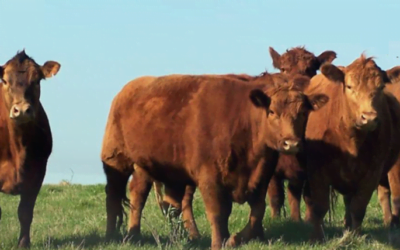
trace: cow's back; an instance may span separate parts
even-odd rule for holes
[[[114,143],[104,142],[103,147],[103,160],[108,156],[110,160],[115,152],[121,151],[128,158],[127,162],[128,166],[134,162],[145,168],[157,165],[157,172],[152,174],[157,180],[168,176],[177,180],[189,179],[190,171],[184,168],[198,160],[224,158],[219,156],[225,154],[228,158],[230,150],[228,141],[232,141],[236,131],[250,125],[247,120],[249,113],[244,111],[250,107],[249,93],[253,86],[234,79],[208,76],[172,75],[152,79],[151,84],[141,87],[139,91],[130,91],[134,87],[135,81],[128,84],[117,96],[113,102],[106,131],[107,141],[115,140],[119,142],[117,151]],[[173,174],[174,170],[178,171]]]

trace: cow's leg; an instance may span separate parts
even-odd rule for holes
[[[303,181],[299,180],[293,181],[295,180],[291,180],[289,181],[288,190],[288,198],[290,209],[291,215],[291,219],[295,221],[299,221],[301,220],[300,209],[300,205],[301,197],[303,189]]]
[[[188,185],[184,186],[180,186],[170,187],[168,185],[164,185],[165,187],[165,194],[163,203],[163,207],[164,211],[168,210],[169,206],[171,206],[177,210],[170,215],[176,218],[182,211],[182,218],[184,222],[184,227],[188,230],[190,239],[194,239],[200,237],[194,218],[193,213],[192,203],[193,197],[196,187]]]
[[[389,225],[392,219],[392,215],[390,197],[390,191],[388,186],[384,184],[380,183],[377,189],[378,197],[379,202],[383,212],[383,220],[385,225]]]
[[[389,172],[388,175],[390,189],[392,205],[393,207],[392,213],[392,217],[390,223],[391,227],[398,227],[400,223],[399,219],[400,213],[400,158],[396,163]]]
[[[162,206],[165,212],[172,208],[176,211],[172,212],[170,210],[170,214],[172,217],[176,217],[180,215],[182,211],[182,201],[184,194],[185,190],[185,186],[181,186],[177,187],[178,186],[171,187],[167,185],[164,185],[165,189],[163,201]]]
[[[367,206],[370,200],[374,190],[376,186],[370,184],[374,184],[372,179],[369,183],[360,187],[359,188],[357,193],[353,195],[353,196],[350,203],[350,209],[352,224],[351,222],[352,229],[355,233],[359,234],[361,230],[361,225],[365,215]]]
[[[165,208],[163,205],[164,193],[163,195],[162,187],[164,187],[164,184],[160,182],[156,181],[153,181],[154,192],[155,194],[156,201],[160,208],[163,214],[164,214]]]
[[[306,208],[304,220],[306,223],[310,223],[311,221],[311,207],[312,203],[311,196],[310,192],[309,183],[308,181],[304,181],[303,194],[303,198]]]
[[[31,168],[36,170],[35,174],[31,172],[25,174],[31,178],[25,182],[22,188],[21,193],[20,202],[18,208],[18,216],[21,228],[20,233],[18,245],[19,247],[24,248],[30,247],[30,231],[31,225],[33,218],[34,208],[36,200],[42,185],[45,174],[46,169],[47,161],[45,162],[31,163],[30,166]]]
[[[343,199],[345,207],[345,214],[344,221],[345,229],[350,230],[351,230],[352,226],[352,222],[351,211],[350,206],[351,208],[352,195],[350,194],[346,195],[343,195]]]
[[[121,172],[117,169],[124,169],[120,166],[111,166],[103,162],[103,168],[106,176],[107,182],[105,189],[106,195],[106,204],[107,220],[106,239],[108,240],[112,238],[117,232],[123,221],[123,217],[124,213],[123,203],[128,201],[126,194],[126,186],[129,178],[129,174]],[[118,225],[117,224],[117,218],[119,218]]]
[[[268,185],[266,183],[261,186],[259,190],[254,194],[254,199],[249,200],[248,203],[250,207],[250,213],[249,220],[246,226],[238,233],[232,235],[229,240],[227,246],[234,247],[247,242],[253,239],[264,239],[264,232],[263,228],[262,223],[264,217],[266,205],[265,199]]]
[[[183,218],[185,227],[189,232],[189,236],[191,239],[195,239],[200,237],[200,234],[197,227],[194,217],[193,212],[193,208],[192,204],[195,190],[196,190],[196,187],[191,185],[186,185],[185,192],[182,202],[182,206]]]
[[[225,241],[229,238],[228,221],[232,208],[232,201],[229,194],[225,191],[223,187],[219,184],[218,179],[214,178],[210,178],[210,174],[201,174],[202,179],[199,180],[198,187],[202,196],[208,220],[210,224],[212,233],[211,238],[212,242],[211,247],[212,250],[222,249],[221,248]]]
[[[309,186],[311,202],[310,203],[310,221],[312,224],[314,229],[311,237],[311,241],[324,241],[323,219],[328,211],[329,209],[329,198],[330,192],[329,185],[322,177],[322,173],[314,174],[309,173]]]
[[[281,208],[283,207],[284,203],[284,186],[283,179],[277,176],[278,175],[273,175],[269,183],[268,189],[268,193],[269,203],[271,210],[271,217],[274,218],[280,217]]]
[[[269,188],[270,181],[273,177],[275,172],[278,158],[277,159],[277,155],[269,159],[262,159],[258,164],[257,169],[262,169],[263,173],[259,176],[256,170],[254,173],[259,181],[255,181],[251,176],[249,182],[249,183],[253,184],[255,188],[250,196],[249,196],[247,201],[250,206],[250,213],[249,220],[245,228],[238,233],[233,235],[229,240],[227,245],[232,247],[249,241],[255,238],[264,239],[264,231],[262,225],[263,220],[265,212],[266,204],[265,200],[266,198],[267,188]]]
[[[130,197],[130,216],[129,220],[128,229],[129,235],[135,236],[135,237],[140,235],[141,217],[143,208],[144,208],[147,198],[152,186],[153,180],[145,171],[139,167],[135,169],[133,175],[132,173],[132,178],[129,185]]]

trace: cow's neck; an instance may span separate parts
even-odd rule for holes
[[[276,134],[271,137],[272,131],[266,129],[267,116],[266,115],[265,110],[258,108],[252,107],[251,114],[251,118],[252,144],[250,148],[248,160],[249,160],[248,164],[252,169],[248,183],[248,187],[249,191],[257,189],[264,178],[266,174],[276,167],[278,156],[278,152],[275,150],[267,146],[265,142],[265,138],[269,137],[270,138],[276,137]]]
[[[342,93],[342,99],[340,102],[336,102],[336,104],[340,103],[342,105],[337,105],[337,107],[340,107],[340,110],[331,110],[334,111],[330,114],[341,114],[343,115],[337,118],[341,119],[331,119],[332,124],[336,129],[336,136],[340,137],[341,148],[347,151],[354,156],[358,155],[358,151],[360,147],[364,142],[368,134],[364,132],[359,131],[354,125],[354,120],[352,116],[351,107],[344,93]],[[333,118],[337,115],[332,115]]]
[[[18,158],[25,154],[25,150],[29,141],[30,135],[32,132],[32,124],[27,124],[22,126],[17,126],[14,121],[11,120],[9,116],[9,111],[5,105],[3,96],[0,89],[0,158],[3,162],[4,160],[13,161],[19,161]]]

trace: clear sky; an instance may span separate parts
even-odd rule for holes
[[[100,157],[102,139],[111,101],[117,92],[130,80],[143,75],[160,75],[176,73],[200,74],[205,73],[239,73],[258,74],[267,69],[274,72],[268,50],[271,45],[281,54],[288,48],[301,45],[318,55],[325,50],[335,50],[339,56],[334,62],[339,65],[347,65],[364,51],[370,56],[377,56],[376,61],[384,70],[400,64],[400,41],[399,22],[400,0],[364,0],[329,1],[283,0],[279,1],[219,0],[184,1],[120,0],[107,1],[59,0],[0,0],[0,64],[4,63],[22,49],[42,65],[47,60],[57,60],[62,66],[58,75],[42,83],[42,102],[49,117],[54,139],[54,149],[49,161],[45,183],[57,183],[63,179],[85,184],[105,182]]]

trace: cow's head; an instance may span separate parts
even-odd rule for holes
[[[0,66],[0,76],[1,82],[0,84],[2,97],[5,105],[9,113],[9,117],[17,124],[23,124],[32,121],[35,117],[39,106],[40,92],[40,80],[49,78],[56,74],[60,68],[60,64],[53,61],[47,61],[43,66],[39,65],[31,58],[23,51],[19,52],[3,66]]]
[[[306,96],[303,92],[304,88],[309,84],[310,79],[305,76],[297,75],[290,78],[281,74],[274,76],[274,85],[270,85],[265,90],[257,89],[252,90],[250,94],[250,98],[253,104],[257,107],[265,110],[266,119],[263,119],[261,132],[267,146],[286,154],[296,154],[301,146],[301,142],[304,137],[309,112],[318,110],[328,102],[329,98],[323,94],[318,94]],[[283,79],[287,83],[282,83]]]
[[[324,64],[321,68],[321,73],[330,80],[342,85],[345,99],[348,104],[349,117],[351,125],[360,130],[365,131],[373,131],[377,126],[381,115],[379,111],[383,101],[384,101],[384,95],[383,90],[386,84],[391,82],[391,81],[387,73],[377,66],[372,57],[367,58],[363,53],[361,57],[352,62],[350,65],[340,68],[329,63]]]
[[[277,69],[279,69],[281,73],[286,74],[298,74],[305,75],[311,77],[316,75],[317,71],[323,63],[328,62],[332,62],[336,57],[336,53],[333,51],[326,51],[322,53],[317,57],[312,53],[308,51],[303,47],[296,47],[286,51],[285,53],[281,55],[277,52],[270,46],[269,51],[273,62],[273,66]]]

